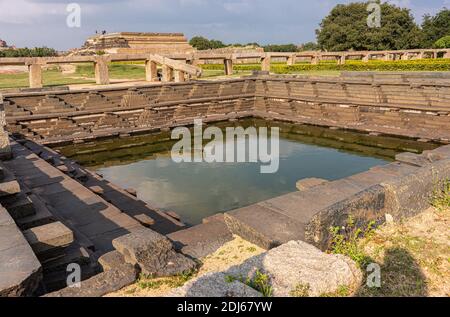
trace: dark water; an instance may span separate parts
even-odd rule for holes
[[[407,151],[419,152],[436,146],[403,139],[385,138],[308,126],[296,126],[279,123],[270,123],[281,128],[279,171],[274,174],[260,174],[260,163],[173,163],[169,152],[174,142],[169,140],[170,135],[166,133],[122,139],[115,139],[78,146],[72,146],[61,148],[62,153],[99,172],[107,179],[122,187],[136,189],[140,199],[151,202],[165,210],[172,210],[178,213],[187,224],[199,224],[204,217],[256,203],[296,190],[296,182],[301,179],[312,177],[334,180],[367,170],[375,166],[384,164],[393,159],[396,153]],[[245,127],[250,125],[263,126],[268,125],[263,121],[248,120],[236,123]]]

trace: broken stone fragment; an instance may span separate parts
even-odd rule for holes
[[[126,235],[113,240],[113,245],[124,257],[126,262],[135,265],[139,266],[143,274],[150,276],[160,277],[177,275],[195,269],[196,265],[194,261],[175,251],[170,240],[166,237],[148,228],[139,228]]]

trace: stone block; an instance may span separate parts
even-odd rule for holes
[[[273,289],[273,296],[278,297],[296,296],[293,294],[297,287],[304,287],[309,290],[307,296],[319,296],[326,293],[335,293],[341,286],[359,287],[362,280],[362,273],[353,261],[341,255],[332,255],[324,253],[313,246],[301,241],[292,241],[262,254],[249,259],[242,264],[231,268],[223,273],[236,278],[247,278],[254,279],[257,271],[268,276],[269,282]]]
[[[144,274],[151,276],[173,276],[193,269],[197,266],[194,261],[174,251],[170,240],[164,236],[152,230],[143,227],[134,229],[130,233],[121,237],[114,239],[112,243],[115,249],[119,251],[125,258],[128,263],[139,266]]]
[[[227,242],[231,241],[233,237],[231,232],[228,228],[224,221],[212,221],[202,224],[170,234],[167,237],[172,240],[176,249],[182,253],[192,258],[201,259],[213,253]]]
[[[231,282],[227,280],[227,275],[223,273],[210,273],[190,281],[182,287],[176,289],[170,292],[166,297],[209,297],[220,298],[243,297],[262,297],[262,294],[247,285],[236,280]]]
[[[304,239],[304,233],[303,224],[295,221],[295,220],[275,211],[257,204],[225,213],[225,221],[231,232],[265,249],[269,249],[290,241],[294,239],[300,240]]]
[[[41,265],[30,246],[20,231],[7,211],[0,205],[0,297],[31,296],[34,292],[42,279],[42,269]]]
[[[404,176],[384,182],[380,185],[385,189],[386,195],[385,201],[386,208],[396,221],[398,221],[404,218],[413,216],[430,207],[430,204],[433,192],[441,185],[443,181],[450,178],[450,159],[445,159],[423,167],[414,172]]]
[[[100,257],[99,257],[98,261],[100,265],[103,269],[105,271],[113,269],[120,267],[124,264],[126,263],[124,257],[119,251],[115,250],[105,254]]]
[[[306,178],[308,179],[303,179],[298,181],[296,184],[296,186],[299,191],[303,191],[313,187],[321,185],[328,182],[328,180],[326,180],[318,178]]]
[[[58,291],[45,295],[45,297],[100,297],[119,290],[127,286],[132,284],[136,281],[138,272],[134,266],[129,264],[124,264],[121,266],[101,273],[96,275],[91,278],[81,282],[79,287],[68,287]]]
[[[59,254],[61,250],[71,244],[74,240],[74,236],[72,231],[60,222],[55,222],[53,223],[37,227],[24,231],[24,235],[27,240],[35,253],[36,253],[39,259],[44,260],[52,257],[57,254]]]
[[[156,223],[154,219],[149,216],[145,214],[139,214],[133,217],[144,226],[147,227],[149,227],[155,224]]]
[[[10,214],[15,220],[30,216],[35,215],[36,211],[32,201],[28,196],[21,193],[3,198],[1,200],[2,205],[7,209]]]

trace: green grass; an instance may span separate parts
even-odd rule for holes
[[[109,65],[109,74],[111,79],[128,79],[145,80],[145,68],[138,63],[129,63],[125,64],[120,62],[114,62]],[[94,68],[92,64],[81,64],[77,66],[75,76],[94,78]]]
[[[95,80],[88,80],[80,78],[72,78],[72,75],[68,75],[62,74],[59,70],[55,69],[51,69],[43,71],[43,86],[53,86],[73,84],[80,84],[95,83]],[[19,73],[17,74],[0,74],[0,89],[9,88],[18,88],[29,87],[28,73]]]

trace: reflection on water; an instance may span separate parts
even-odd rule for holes
[[[202,218],[218,213],[245,206],[296,190],[295,184],[300,179],[314,177],[334,180],[367,170],[373,166],[385,164],[394,157],[396,153],[407,150],[417,152],[437,147],[435,145],[400,139],[378,137],[308,126],[297,126],[273,122],[269,126],[281,126],[280,151],[280,168],[276,174],[260,174],[260,163],[185,163],[177,164],[172,161],[168,152],[173,144],[169,139],[170,134],[165,133],[120,139],[114,139],[88,144],[60,148],[62,153],[99,172],[107,179],[123,187],[136,189],[139,198],[159,206],[163,209],[176,211],[187,224],[196,224],[201,222]],[[236,123],[245,127],[251,125],[264,126],[269,124],[258,120],[247,120]]]

